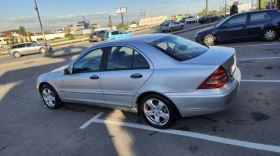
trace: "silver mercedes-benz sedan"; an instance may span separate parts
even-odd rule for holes
[[[80,54],[76,59],[66,66],[42,75],[37,79],[37,86],[44,102],[49,109],[56,109],[60,107],[63,102],[71,102],[84,103],[108,107],[123,107],[136,108],[138,112],[142,115],[151,126],[158,128],[166,128],[172,125],[178,117],[182,117],[193,116],[212,113],[221,111],[229,107],[231,102],[237,94],[240,83],[241,73],[239,69],[236,65],[236,60],[235,49],[223,47],[207,47],[178,36],[167,34],[151,34],[149,35],[135,36],[126,39],[108,42],[92,46]]]

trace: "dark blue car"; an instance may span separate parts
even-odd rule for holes
[[[195,35],[196,42],[209,46],[213,45],[218,42],[222,42],[234,40],[247,39],[253,39],[260,38],[266,41],[271,41],[275,40],[279,38],[280,26],[280,12],[276,10],[262,10],[243,13],[237,14],[229,17],[212,28],[208,28],[200,31]]]

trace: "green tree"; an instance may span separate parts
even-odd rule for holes
[[[178,14],[178,16],[185,16],[182,14]]]
[[[93,31],[97,28],[93,26],[90,27],[92,30]]]
[[[28,40],[26,36],[25,36],[24,40],[25,38],[25,42],[28,42]]]
[[[31,43],[32,40],[30,34],[29,36],[29,40]]]
[[[128,29],[128,25],[126,24],[119,23],[116,27],[118,28],[116,29],[122,29],[127,30]]]
[[[230,9],[230,15],[233,15],[238,13],[238,9],[237,5],[232,5],[232,7]]]
[[[137,22],[136,21],[132,21],[131,24],[137,24]]]
[[[20,43],[23,43],[24,41],[23,37],[20,38]]]
[[[19,30],[21,33],[21,35],[26,36],[26,31],[24,26],[19,26]]]
[[[206,9],[203,9],[201,12],[197,13],[197,16],[202,17],[200,16],[206,15]]]
[[[9,43],[13,45],[14,43],[15,45],[15,40],[13,36],[12,37],[13,34],[11,32],[9,39]]]

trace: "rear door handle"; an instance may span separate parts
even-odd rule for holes
[[[95,80],[95,79],[99,79],[99,77],[100,76],[94,75],[90,77],[90,79]]]
[[[138,78],[142,78],[144,76],[142,74],[138,73],[131,75],[130,78],[137,79]]]

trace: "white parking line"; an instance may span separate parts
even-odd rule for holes
[[[246,60],[258,60],[271,59],[280,59],[280,57],[262,57],[260,58],[242,58],[236,59],[237,61]]]
[[[258,82],[271,83],[280,83],[280,80],[240,80],[243,82]]]
[[[251,45],[237,46],[230,46],[235,48],[238,47],[250,47],[259,46],[263,46],[276,45],[280,44],[280,43],[272,43],[268,44],[263,44]]]
[[[158,131],[158,132],[170,134],[183,136],[200,139],[219,143],[236,146],[242,147],[259,150],[268,151],[273,152],[280,153],[280,146],[271,145],[256,143],[231,139],[220,137],[203,134],[199,133],[183,131],[175,130],[168,130],[156,129],[152,127],[144,125],[115,121],[110,121],[106,120],[98,119],[103,113],[101,112],[95,116],[79,128],[82,129],[86,127],[91,123],[97,123],[121,126],[146,130],[153,131]]]

